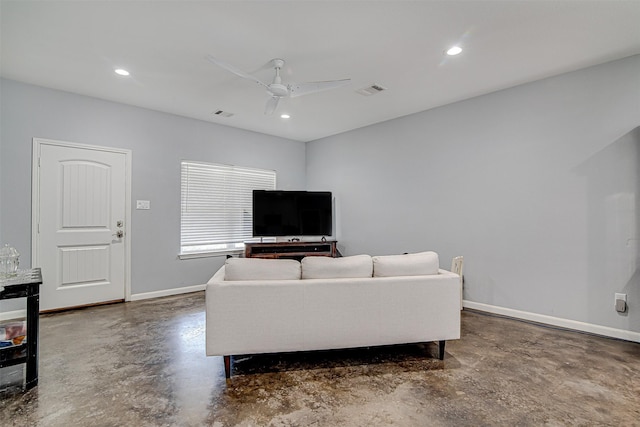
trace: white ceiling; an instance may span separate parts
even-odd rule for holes
[[[640,53],[640,0],[629,1],[299,1],[16,1],[0,0],[1,72],[2,77],[301,141],[313,140],[553,75]],[[264,105],[268,97],[264,89],[206,61],[206,54],[214,55],[249,73],[260,69],[270,58],[285,58],[284,83],[352,78],[351,86],[281,101],[276,115],[264,116]],[[389,90],[367,98],[354,91],[376,82]],[[442,51],[456,43],[465,49],[458,57],[446,57]],[[255,76],[269,83],[272,70],[256,71]],[[130,77],[119,77],[112,71],[120,66],[132,72]],[[218,109],[235,114],[225,119],[211,114]],[[278,116],[285,111],[292,116],[288,121]]]

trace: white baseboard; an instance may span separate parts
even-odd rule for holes
[[[26,309],[21,309],[23,310],[19,310],[4,312],[0,312],[0,321],[10,320],[15,319],[22,319],[26,318]]]
[[[464,300],[463,307],[476,310],[539,323],[600,335],[635,342],[640,342],[640,333],[577,321],[523,311]]]
[[[148,299],[169,296],[200,291],[204,290],[207,285],[203,284],[201,285],[196,285],[185,287],[169,289],[158,291],[143,293],[136,294],[132,294],[129,301],[135,301]]]

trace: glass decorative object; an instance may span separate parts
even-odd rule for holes
[[[7,278],[16,276],[17,274],[19,263],[19,252],[8,244],[4,244],[6,245],[0,249],[0,278]]]

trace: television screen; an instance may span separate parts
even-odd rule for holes
[[[253,190],[253,237],[280,236],[328,236],[332,234],[332,196],[330,192],[286,191],[270,190]]]

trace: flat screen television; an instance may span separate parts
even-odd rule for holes
[[[263,190],[253,190],[253,237],[291,236],[330,236],[332,232],[332,197],[331,192],[301,191]]]

